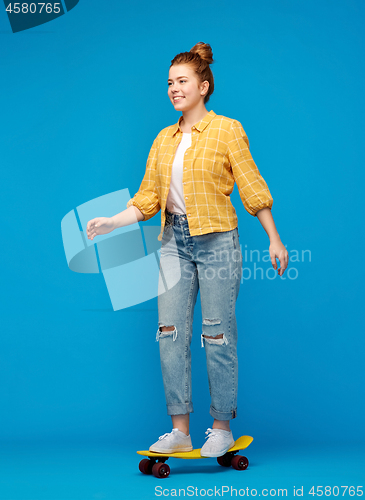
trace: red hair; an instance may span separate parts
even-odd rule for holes
[[[203,83],[206,79],[209,83],[209,88],[207,93],[204,98],[204,104],[208,103],[210,96],[214,90],[214,79],[210,66],[214,61],[212,49],[209,44],[203,42],[199,42],[191,48],[189,52],[183,52],[176,55],[171,62],[171,66],[179,64],[186,64],[192,67],[197,75],[199,82]]]

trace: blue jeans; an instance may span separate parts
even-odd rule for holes
[[[220,420],[229,420],[236,417],[237,407],[238,366],[237,357],[237,328],[235,312],[235,306],[239,291],[242,271],[242,256],[237,228],[224,232],[215,232],[203,235],[191,236],[186,215],[173,214],[166,210],[166,222],[162,240],[158,296],[159,326],[156,337],[159,342],[161,365],[168,415],[186,414],[193,411],[191,381],[191,354],[190,347],[192,335],[193,314],[199,288],[200,290],[202,315],[203,319],[201,341],[205,349],[211,400],[210,413],[213,418]],[[175,327],[170,331],[161,331],[162,326]]]

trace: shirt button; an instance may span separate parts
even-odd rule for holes
[[[182,183],[185,185],[186,183],[187,182]]]
[[[186,151],[185,155],[189,154],[187,153]]]
[[[185,197],[185,199],[188,199],[188,197]]]
[[[190,214],[189,212],[188,216],[192,215]]]

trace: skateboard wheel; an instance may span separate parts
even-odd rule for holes
[[[152,473],[152,467],[154,463],[154,462],[149,459],[144,459],[140,461],[139,466],[139,470],[144,474],[151,475]]]
[[[217,457],[217,460],[218,464],[224,467],[229,467],[231,466],[231,462],[232,458],[231,455],[228,455],[226,454],[219,457]]]
[[[165,463],[158,462],[153,465],[152,470],[153,475],[157,478],[164,478],[168,477],[170,473],[170,469],[169,465]]]
[[[243,456],[237,455],[233,457],[232,460],[231,464],[234,469],[239,470],[243,470],[247,469],[249,462],[247,458]]]

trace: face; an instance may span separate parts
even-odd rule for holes
[[[200,83],[194,70],[189,65],[183,64],[174,65],[169,69],[168,90],[168,95],[176,110],[186,111],[191,109],[203,102],[204,104],[204,97],[208,91],[209,85],[207,81]]]

